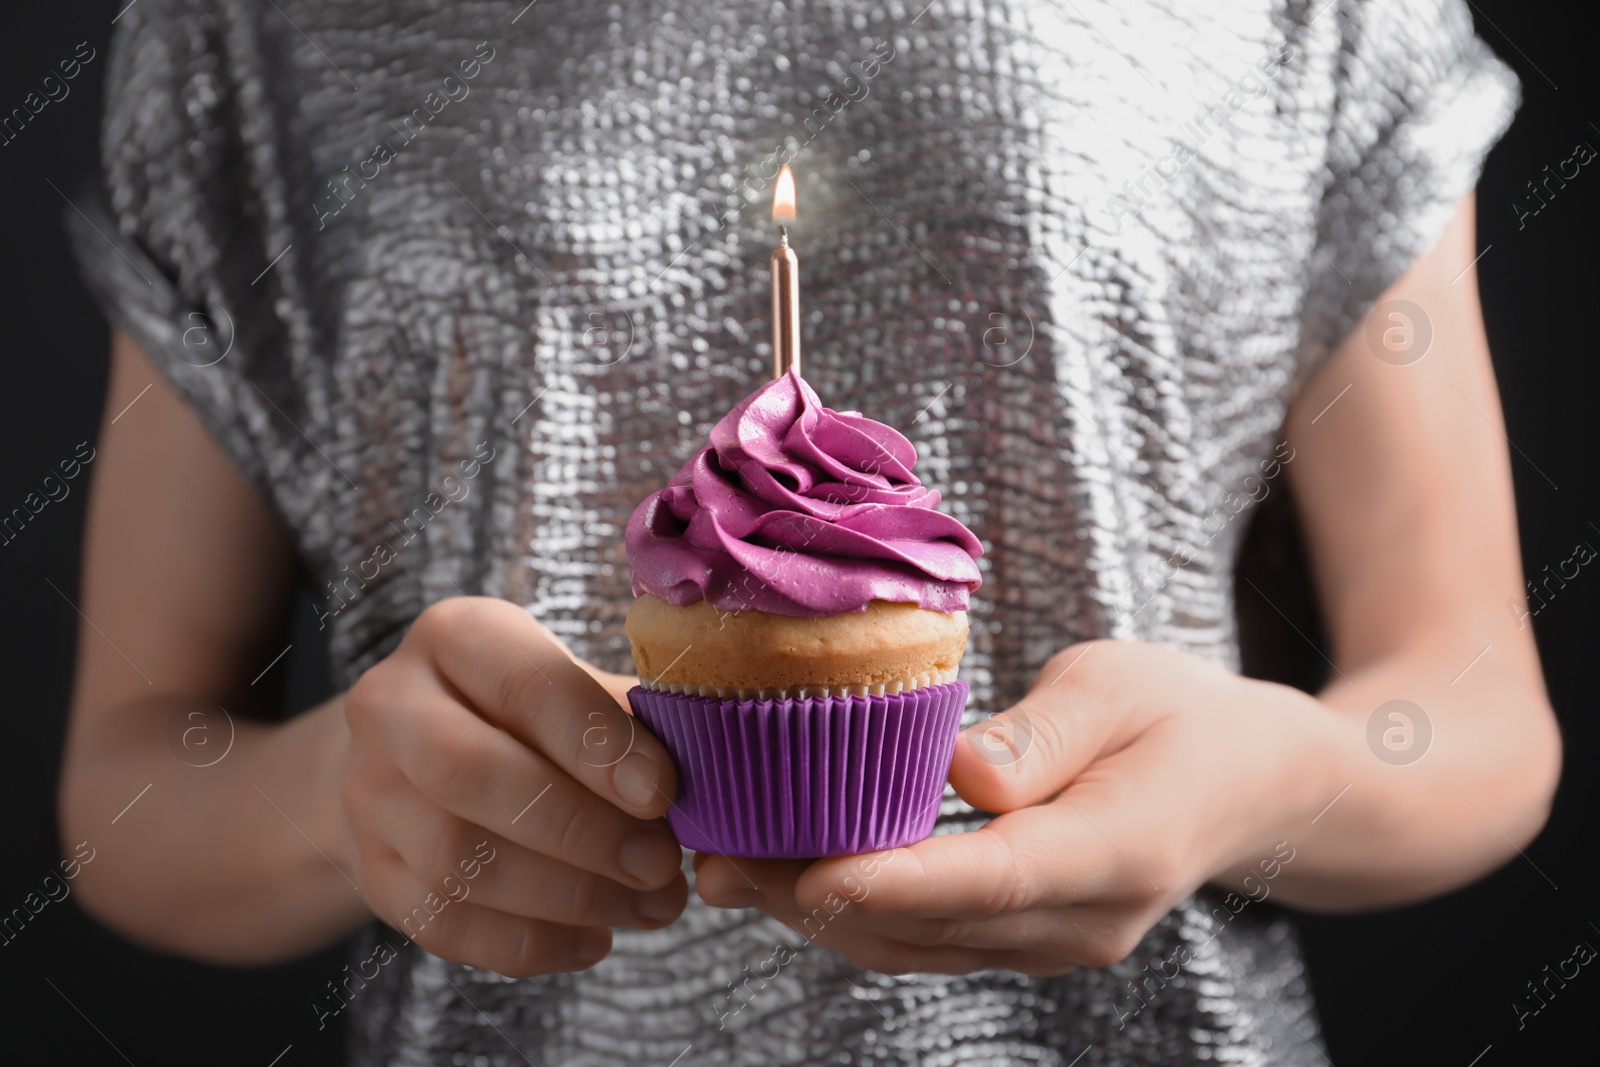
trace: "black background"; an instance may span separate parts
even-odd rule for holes
[[[1600,874],[1593,830],[1599,803],[1589,766],[1600,749],[1594,713],[1600,580],[1584,570],[1533,621],[1566,744],[1566,770],[1551,823],[1526,855],[1471,888],[1422,905],[1361,917],[1303,917],[1301,925],[1333,1059],[1341,1065],[1564,1063],[1597,1061],[1591,1017],[1600,996],[1600,975],[1586,968],[1520,1029],[1510,1003],[1583,941],[1600,947]],[[1588,365],[1595,355],[1590,322],[1597,302],[1593,259],[1600,230],[1600,173],[1587,166],[1536,215],[1519,221],[1512,205],[1582,140],[1600,150],[1593,41],[1554,6],[1498,1],[1473,5],[1480,33],[1521,76],[1525,100],[1517,121],[1490,158],[1479,192],[1479,272],[1511,440],[1526,572],[1567,560],[1579,540],[1600,544],[1593,435],[1597,418]],[[108,329],[75,275],[62,236],[63,193],[71,196],[93,169],[107,42],[118,3],[12,5],[0,42],[0,107],[10,110],[84,39],[98,50],[65,100],[48,105],[0,155],[4,332],[0,337],[0,511],[19,503],[80,442],[95,439],[104,389]],[[7,1063],[268,1065],[281,1053],[281,1067],[340,1063],[342,1038],[335,1025],[318,1032],[311,1004],[345,962],[341,948],[293,965],[258,971],[218,970],[142,950],[101,929],[68,900],[50,904],[0,950],[0,1059]],[[0,741],[0,913],[10,912],[57,867],[54,794],[75,644],[78,558],[87,479],[79,478],[67,500],[50,504],[0,555],[0,679],[6,730]],[[1262,532],[1285,517],[1269,507],[1247,545],[1246,567],[1280,606],[1296,602],[1308,634],[1316,621],[1297,560]],[[289,659],[274,672],[286,710],[306,706],[326,689],[326,669],[307,603],[301,601]],[[1311,664],[1315,657],[1279,624],[1267,625],[1247,590],[1240,603],[1247,636]]]

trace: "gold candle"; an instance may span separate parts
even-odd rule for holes
[[[772,287],[774,378],[782,377],[790,367],[800,371],[798,259],[788,243],[785,223],[793,223],[796,213],[796,193],[792,172],[786,163],[780,170],[776,184],[772,214],[774,221],[780,223],[780,245],[771,258]]]

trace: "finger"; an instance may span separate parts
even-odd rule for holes
[[[805,870],[815,861],[805,860],[735,858],[719,855],[698,853],[695,860],[696,891],[705,902],[713,906],[733,909],[763,906],[765,902],[789,902],[790,910],[799,910],[794,901],[794,887]]]
[[[848,925],[867,927],[889,915],[931,919],[981,919],[1034,908],[1116,900],[1129,891],[1132,872],[1111,845],[1083,818],[1065,807],[1065,798],[1056,805],[1028,808],[996,818],[973,832],[938,835],[899,849],[853,857],[836,857],[818,861],[801,876],[794,890],[800,908],[809,913],[832,897],[853,901]]]
[[[982,919],[926,919],[902,917],[882,917],[872,924],[871,933],[911,946],[929,948],[952,948],[1040,955],[1072,966],[1107,967],[1124,958],[1136,948],[1143,935],[1162,914],[1162,910],[1095,904],[1033,910]]]
[[[383,766],[362,766],[371,753],[383,753],[411,785],[440,807],[474,825],[481,826],[521,846],[636,888],[657,889],[674,879],[681,864],[681,850],[664,821],[637,819],[591,792],[544,757],[461,706],[419,670],[415,683],[393,673],[368,672],[347,697],[346,712],[353,738],[352,772],[383,782]],[[362,794],[347,795],[347,805],[362,805]]]
[[[603,927],[570,926],[510,915],[468,900],[454,902],[418,880],[397,853],[363,855],[361,866],[366,895],[379,918],[435,956],[514,977],[580,970],[593,965],[610,952],[611,931]]]
[[[471,900],[492,909],[514,915],[579,926],[628,926],[655,930],[680,915],[687,900],[687,882],[681,875],[660,889],[640,893],[613,880],[529,850],[439,808],[408,783],[403,783],[362,818],[362,826],[398,852],[416,878],[453,900]]]
[[[1035,973],[1058,974],[1079,965],[1105,966],[1127,952],[1127,931],[1143,932],[1135,919],[1118,923],[1105,905],[1008,912],[989,919],[925,918],[853,908],[872,893],[868,857],[841,857],[823,861],[742,859],[734,862],[723,856],[708,855],[697,859],[696,891],[710,905],[729,908],[754,907],[785,922],[801,936],[827,944],[864,934],[904,948],[972,949],[1015,954],[1003,966]],[[812,908],[801,907],[796,890],[799,880],[810,869],[824,863],[844,871]],[[962,966],[967,957],[952,953],[943,963],[930,958],[917,965],[927,969]],[[891,853],[880,854],[892,863]]]
[[[526,611],[511,603],[491,598],[464,597],[438,602],[413,623],[440,673],[489,721],[540,752],[589,789],[639,817],[654,818],[663,814],[676,793],[676,775],[670,756],[653,735],[622,708],[604,687],[576,663]]]
[[[1163,709],[1153,708],[1136,687],[1147,680],[1149,669],[1145,647],[1117,641],[1098,641],[1073,646],[1049,660],[1027,695],[1011,708],[963,731],[956,742],[949,780],[962,798],[981,810],[1007,813],[1054,797],[1100,754],[1113,752],[1131,742]]]
[[[627,695],[628,691],[639,683],[635,675],[612,673],[601,669],[576,656],[560,636],[547,628],[543,628],[545,635],[562,649],[570,660],[586,672],[607,691],[625,711],[629,706]]]
[[[846,928],[842,925],[818,920],[815,916],[772,910],[767,913],[783,922],[803,938],[838,953],[870,970],[886,974],[932,973],[956,975],[995,969],[1013,970],[1040,976],[1056,976],[1070,971],[1074,965],[1071,960],[1036,950],[988,950],[956,945],[925,946],[908,943],[877,932]]]
[[[986,917],[919,916],[885,909],[881,893],[875,901],[869,872],[856,867],[825,891],[808,887],[804,895],[775,879],[763,880],[764,895],[751,905],[788,923],[797,932],[811,940],[846,940],[859,936],[882,938],[910,948],[970,950],[1011,955],[1003,966],[1038,974],[1058,974],[1077,966],[1106,967],[1132,953],[1144,933],[1167,909],[1165,901],[1150,893],[1117,899],[1113,902],[1043,906],[1030,903]],[[835,865],[863,858],[842,857],[801,868],[800,877],[824,863]],[[892,862],[892,853],[883,853],[884,862]]]

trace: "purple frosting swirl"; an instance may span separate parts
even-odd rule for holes
[[[650,593],[678,606],[706,599],[716,608],[812,617],[863,611],[873,599],[910,603],[945,613],[968,609],[970,592],[982,583],[975,560],[983,552],[979,540],[959,521],[935,510],[941,494],[923,486],[912,471],[916,450],[902,434],[859,413],[830,411],[793,369],[746,398],[713,428],[709,443],[676,474],[667,487],[645,499],[634,512],[625,531],[635,595]]]

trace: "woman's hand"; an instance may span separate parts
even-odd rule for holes
[[[677,785],[668,753],[618,705],[627,679],[588,670],[522,608],[491,598],[456,598],[437,603],[421,613],[395,652],[361,676],[345,698],[352,747],[342,791],[362,893],[375,914],[437,956],[514,976],[582,969],[607,955],[614,926],[661,928],[680,914],[688,898],[679,847],[662,818]]]
[[[1151,645],[1101,640],[1067,649],[1049,662],[1019,705],[965,731],[957,742],[950,778],[958,793],[977,808],[1002,814],[975,832],[941,835],[888,853],[791,862],[698,855],[697,890],[710,905],[759,908],[873,971],[961,973],[998,968],[1051,976],[1079,966],[1106,967],[1130,953],[1148,929],[1180,899],[1213,877],[1275,859],[1274,843],[1293,837],[1339,789],[1325,759],[1331,745],[1349,745],[1351,728],[1303,692],[1242,678],[1193,656]]]

